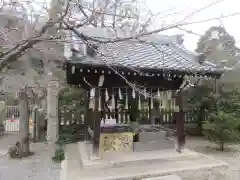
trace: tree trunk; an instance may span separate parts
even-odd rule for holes
[[[33,122],[33,127],[32,138],[32,142],[36,142],[37,141],[36,138],[36,107],[32,108],[32,111],[31,118]]]
[[[203,125],[203,121],[205,121],[206,114],[205,107],[206,106],[201,106],[203,107],[200,107],[199,113],[197,118],[199,119],[197,119],[198,123],[199,132],[202,134],[203,130],[202,125]]]
[[[29,113],[28,102],[27,91],[26,87],[22,89],[21,88],[19,95],[19,105],[20,119],[19,117],[20,125],[20,156],[28,156],[30,152],[29,147]]]
[[[223,141],[220,141],[220,150],[223,151],[224,151],[224,147],[225,145]]]
[[[40,123],[42,122],[39,122],[43,119],[40,119],[40,115],[39,108],[36,106],[35,106],[32,111],[32,118],[34,123],[33,138],[33,142],[41,141],[40,140],[40,131],[41,125]]]
[[[36,108],[35,111],[36,114],[35,115],[36,125],[35,123],[36,129],[36,141],[40,141],[41,138],[40,137],[41,123],[41,121],[43,121],[42,117],[41,119],[39,108]]]

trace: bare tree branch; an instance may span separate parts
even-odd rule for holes
[[[162,25],[158,28],[152,31],[148,31],[148,28],[154,18],[162,18],[180,13],[180,11],[174,12],[170,9],[164,12],[153,14],[149,8],[145,6],[149,16],[145,16],[143,21],[141,18],[142,12],[138,7],[138,1],[133,2],[120,0],[115,0],[111,1],[107,0],[91,0],[90,6],[84,6],[84,0],[72,0],[63,5],[57,4],[51,8],[60,8],[59,12],[54,9],[42,7],[46,13],[48,13],[53,17],[48,18],[47,22],[43,23],[40,28],[35,28],[33,34],[26,32],[26,38],[20,38],[17,43],[12,43],[10,38],[8,41],[9,46],[0,55],[0,70],[9,64],[18,60],[23,54],[29,54],[30,49],[36,50],[46,55],[47,56],[53,54],[60,54],[60,53],[51,48],[47,49],[42,47],[44,46],[48,47],[48,44],[55,43],[65,44],[69,42],[69,40],[63,36],[54,35],[49,37],[48,30],[53,29],[56,34],[60,31],[69,32],[74,34],[78,37],[80,41],[88,45],[90,41],[104,44],[125,41],[134,39],[138,40],[143,36],[145,36],[184,26],[213,20],[214,19],[224,18],[223,16],[200,21],[186,22],[187,19],[198,13],[225,0],[217,0],[191,13],[182,20],[176,23]],[[116,36],[110,39],[101,39],[85,34],[78,29],[80,27],[88,27],[89,25],[96,27],[104,27],[115,31],[116,32],[120,29],[128,30],[132,32],[127,36],[123,38],[118,37],[116,33]],[[34,12],[30,12],[31,16],[36,16],[27,22],[34,26],[39,26],[42,17],[40,12],[38,15],[34,10],[34,5],[25,3],[17,2],[21,8],[25,10],[29,7]],[[138,91],[141,90],[135,87],[140,86],[130,82],[106,62],[103,62],[111,69],[112,69],[132,87]],[[13,6],[17,6],[16,3],[4,3]],[[60,59],[64,59],[64,57],[57,57]],[[238,15],[237,13],[228,16]],[[7,32],[5,37],[8,38]],[[22,12],[23,16],[26,13]]]

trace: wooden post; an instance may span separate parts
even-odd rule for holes
[[[180,153],[184,150],[185,144],[185,127],[184,129],[185,122],[183,109],[182,100],[182,94],[180,93],[177,98],[178,103],[179,107],[179,112],[176,113],[176,121],[177,137],[178,146],[177,148],[177,152],[181,152]]]
[[[117,93],[114,94],[115,102],[115,106],[114,104],[115,108],[114,113],[114,119],[115,117],[117,124],[119,120],[118,118],[119,116],[118,117],[119,110],[118,112],[118,107],[119,95],[118,97]],[[114,90],[113,91],[114,93]]]
[[[98,156],[99,154],[99,148],[100,134],[100,130],[101,120],[100,118],[101,112],[98,111],[98,105],[97,100],[95,104],[95,109],[93,113],[93,119],[94,123],[93,136],[93,151],[94,155]],[[102,92],[100,92],[101,90],[97,88],[96,87],[95,95],[95,99],[98,100],[98,98],[101,98],[100,93]]]
[[[93,114],[94,121],[94,125],[93,140],[93,151],[94,155],[98,156],[99,154],[99,150],[100,134],[100,121],[101,123],[100,116],[100,112],[95,111]]]
[[[89,115],[90,111],[89,110],[89,94],[87,90],[85,90],[84,101],[85,108],[84,117],[84,140],[87,141],[90,139],[89,136],[88,130],[90,123],[91,117]]]
[[[148,97],[148,109],[149,113],[148,111],[149,117],[147,122],[150,124],[152,124],[152,117],[153,119],[152,114],[151,103],[151,99],[152,98]]]

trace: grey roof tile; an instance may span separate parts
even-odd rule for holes
[[[163,43],[159,42],[153,44],[140,42],[136,40],[130,40],[128,41],[119,42],[115,43],[101,44],[98,50],[98,55],[94,58],[83,58],[80,62],[84,64],[107,65],[111,65],[132,68],[140,68],[166,70],[186,71],[194,73],[197,72],[219,72],[219,69],[214,66],[208,65],[203,64],[202,66],[199,62],[193,59],[197,56],[191,54],[178,44],[174,43]]]
[[[107,66],[107,65],[124,67],[129,68],[140,68],[158,70],[167,70],[180,71],[192,73],[214,73],[221,74],[223,70],[221,70],[214,65],[206,64],[200,64],[196,59],[198,54],[189,51],[178,41],[181,35],[172,36],[156,35],[152,35],[150,36],[145,36],[140,39],[136,40],[136,39],[113,43],[101,44],[100,45],[97,51],[98,52],[97,56],[93,58],[89,57],[81,57],[81,61],[78,63],[93,65],[102,65]],[[99,32],[99,29],[93,29],[85,28],[80,31],[87,36],[97,37],[102,40],[106,37],[109,38],[114,36],[106,30],[102,29]]]

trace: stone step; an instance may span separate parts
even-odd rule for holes
[[[100,158],[93,160],[89,155],[91,144],[82,142],[78,144],[79,154],[79,158],[81,155],[81,159],[82,163],[84,169],[96,169],[100,168],[102,169],[111,167],[126,166],[138,165],[140,163],[153,163],[158,162],[173,161],[178,161],[184,159],[194,159],[199,158],[199,154],[193,151],[186,149],[184,153],[177,153],[175,149],[159,150],[152,151],[132,152],[125,153],[123,152],[111,152],[105,153],[102,160]]]
[[[182,180],[182,178],[176,175],[170,175],[166,176],[159,177],[147,178],[142,179],[144,180]]]
[[[108,161],[104,161],[100,159],[92,160],[85,161],[84,169],[75,172],[71,177],[75,177],[76,180],[80,179],[93,180],[131,180],[139,178],[159,177],[172,174],[181,175],[180,177],[184,180],[201,179],[207,179],[210,173],[217,171],[219,174],[224,173],[226,168],[226,164],[211,157],[206,156],[202,154],[186,149],[183,153],[178,153],[174,150],[156,151],[143,152],[131,153],[125,153],[110,157]],[[211,180],[225,180],[225,176],[220,175],[224,177],[222,179],[214,178]],[[199,178],[193,178],[196,176],[196,172]],[[206,174],[202,175],[202,171]],[[191,177],[190,179],[184,177]],[[218,170],[214,170],[215,167]],[[76,177],[82,177],[77,179]],[[200,178],[203,176],[205,178]],[[79,175],[76,174],[81,174],[81,176]],[[94,176],[92,172],[94,172]]]
[[[180,177],[184,180],[201,179],[207,179],[211,173],[211,180],[226,180],[225,172],[228,167],[227,164],[210,157],[186,149],[185,153],[175,153],[172,151],[167,151],[159,155],[159,151],[152,151],[152,153],[143,153],[142,152],[130,154],[123,155],[115,158],[115,162],[120,160],[129,159],[131,162],[139,156],[143,159],[146,158],[151,159],[150,155],[152,154],[152,158],[157,155],[158,161],[145,161],[139,162],[134,165],[130,163],[126,165],[124,163],[120,166],[116,166],[114,167],[110,166],[103,168],[92,168],[90,165],[88,169],[83,169],[83,165],[80,156],[78,148],[79,144],[71,144],[67,145],[66,152],[66,159],[62,166],[61,175],[61,180],[116,180],[128,180],[148,178],[158,178],[163,177],[167,175],[176,175]],[[96,160],[95,163],[100,162],[98,167],[104,166],[104,163],[100,160]],[[160,157],[162,157],[162,161],[160,161]],[[141,157],[145,154],[145,157]]]
[[[104,169],[98,168],[100,169],[81,169],[75,170],[71,169],[68,173],[68,180],[83,180],[81,179],[88,180],[130,180],[139,178],[140,179],[154,177],[158,177],[175,174],[181,177],[185,180],[190,180],[195,179],[194,177],[198,172],[197,176],[202,177],[205,179],[214,168],[218,170],[213,170],[221,174],[226,170],[227,166],[226,164],[220,161],[215,160],[211,158],[206,158],[201,157],[193,159],[183,159],[180,161],[170,161],[151,163],[138,163],[138,165],[110,167]],[[226,176],[217,175],[211,180],[225,180]],[[204,171],[208,174],[203,174]],[[222,179],[217,179],[222,176]]]
[[[134,152],[148,151],[157,150],[174,149],[175,147],[175,141],[172,139],[168,139],[170,140],[153,141],[143,142],[134,142],[133,147]]]
[[[133,155],[132,157],[127,155],[121,154],[117,155],[122,158],[120,159],[122,160],[113,160],[113,158],[108,158],[112,160],[106,161],[107,160],[103,161],[98,160],[94,162],[86,164],[88,165],[83,167],[85,168],[83,169],[101,169],[103,170],[111,168],[121,168],[123,167],[127,169],[132,167],[139,166],[139,164],[144,165],[152,165],[161,164],[178,162],[185,161],[190,161],[194,162],[195,160],[199,160],[199,155],[195,155],[191,154],[182,156],[176,156],[173,154],[169,156],[168,155],[167,153],[165,157],[155,156],[150,156],[140,154],[136,154],[134,159]],[[154,155],[157,152],[149,151],[150,152],[148,153],[153,152]],[[142,158],[138,157],[141,155],[142,155]],[[160,153],[162,152],[157,151]],[[200,157],[203,158],[204,160],[204,157]]]

